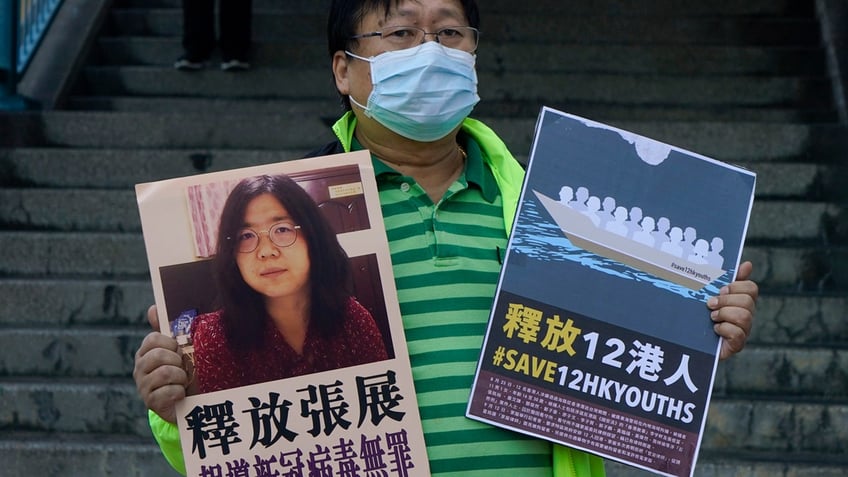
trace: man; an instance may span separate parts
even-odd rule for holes
[[[479,17],[476,0],[333,0],[328,23],[328,40],[336,86],[348,111],[332,128],[339,140],[314,153],[320,155],[366,148],[372,153],[419,404],[431,470],[434,475],[604,476],[602,461],[597,457],[466,419],[464,413],[500,269],[498,250],[505,249],[524,172],[492,129],[467,116],[477,102],[474,54],[477,48]],[[186,375],[174,341],[154,331],[144,340],[137,354],[134,376],[140,393],[150,410],[151,425],[168,459],[179,468],[182,462],[175,425],[174,403],[185,396]],[[723,337],[721,356],[725,358],[743,349],[752,324],[758,286],[749,280],[751,263],[740,266],[739,279],[709,302],[717,333]]]

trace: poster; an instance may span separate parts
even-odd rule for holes
[[[538,119],[525,181],[467,411],[468,417],[579,449],[663,475],[688,477],[694,472],[712,389],[720,344],[705,302],[736,277],[754,196],[755,174],[636,134],[544,107]]]
[[[190,390],[203,386],[212,391],[194,393],[176,405],[178,425],[188,476],[346,475],[401,476],[430,475],[373,170],[368,151],[355,152],[139,184],[136,192],[161,332],[175,337],[188,367],[194,369]],[[313,210],[289,204],[277,199],[267,211],[257,195],[235,207],[248,184],[280,181],[284,175],[306,192],[347,257],[352,295],[343,301],[346,312],[367,324],[334,321],[330,329],[370,329],[369,342],[340,332],[327,335],[341,344],[306,352],[319,335],[310,325],[301,350],[296,350],[299,341],[267,325],[278,340],[269,354],[269,362],[248,361],[250,365],[208,369],[207,363],[231,354],[214,333],[225,329],[221,311],[227,295],[215,277],[223,274],[218,255],[226,255],[217,242],[233,240],[232,253],[240,278],[273,316],[276,304],[301,303],[285,298],[311,288],[271,289],[264,278],[286,275],[285,284],[301,282],[289,277],[313,277],[331,254],[317,248],[317,219],[312,218],[295,225],[296,210]],[[302,353],[303,368],[329,368],[288,377],[262,378],[284,367],[299,368]],[[271,365],[279,348],[293,354],[293,360]],[[239,224],[237,233],[219,237],[231,222]],[[243,210],[232,222],[224,219],[229,210]],[[271,266],[267,260],[285,255],[286,262]],[[252,276],[250,270],[255,262],[265,267]]]

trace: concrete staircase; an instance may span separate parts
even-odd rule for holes
[[[788,0],[716,0],[709,2],[595,0],[586,2],[485,0],[479,59],[481,104],[474,113],[499,131],[519,158],[526,158],[537,113],[543,104],[612,124],[754,170],[760,175],[745,257],[754,261],[762,293],[754,333],[743,355],[721,364],[696,476],[842,476],[848,473],[848,268],[848,130],[839,122],[813,2]],[[327,126],[341,112],[331,80],[324,38],[326,0],[255,0],[255,68],[248,73],[222,73],[214,65],[199,73],[180,73],[170,67],[181,50],[179,0],[116,0],[62,111],[0,115],[0,476],[173,476],[152,440],[131,377],[134,352],[148,328],[143,314],[153,300],[132,185],[139,182],[295,158],[331,139]],[[608,464],[609,476],[647,475],[622,465]]]

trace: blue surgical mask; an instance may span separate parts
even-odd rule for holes
[[[370,63],[373,86],[365,107],[351,96],[350,101],[364,110],[365,114],[399,135],[419,142],[431,142],[445,137],[458,126],[470,113],[479,100],[474,55],[460,50],[445,47],[431,40],[413,48],[386,52],[371,58],[366,58],[347,52],[350,56]]]

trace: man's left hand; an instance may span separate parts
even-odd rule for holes
[[[735,282],[721,288],[719,295],[709,299],[707,305],[711,311],[711,318],[715,324],[714,329],[717,334],[722,337],[720,355],[720,359],[725,359],[737,353],[743,349],[750,334],[752,327],[758,293],[758,287],[756,283],[748,279],[753,271],[753,266],[751,262],[747,261],[740,265]]]

